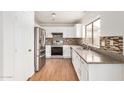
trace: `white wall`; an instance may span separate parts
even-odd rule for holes
[[[2,71],[3,73],[3,62],[2,64],[3,60],[3,38],[2,25],[2,12],[0,12],[0,21],[1,19],[0,24],[0,80],[2,80],[2,75],[3,77],[2,73],[3,75]]]
[[[91,22],[95,19],[99,17],[101,18],[101,36],[123,36],[124,38],[124,12],[114,11],[113,12],[111,11],[105,12],[107,11],[101,12],[103,11],[97,12],[98,11],[94,11],[90,12],[87,12],[85,16],[84,16],[82,20],[82,24],[85,25]],[[124,42],[123,45],[124,47]],[[124,52],[123,53],[124,55]]]
[[[70,38],[68,37],[72,38],[70,37],[76,37],[76,30],[74,30],[74,26],[42,26],[46,31],[46,37],[52,37],[52,34],[51,33],[55,32],[59,32],[63,33],[63,37],[68,38],[66,37]]]

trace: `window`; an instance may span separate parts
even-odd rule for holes
[[[86,40],[85,36],[86,38],[85,30],[85,26],[82,26],[82,36],[84,44],[86,41],[85,38]]]
[[[99,18],[94,21],[85,26],[85,39],[86,37],[85,41],[88,45],[92,45],[98,47],[100,47],[100,34],[101,30],[100,32],[101,28],[101,23],[100,25],[101,21],[100,23],[100,18]]]
[[[86,26],[86,43],[89,43],[87,44],[92,45],[92,40],[93,42],[92,37],[92,23]]]
[[[94,46],[98,46],[99,48],[100,44],[100,29],[101,31],[100,26],[100,20],[101,19],[97,20],[94,22],[93,23],[93,44]]]

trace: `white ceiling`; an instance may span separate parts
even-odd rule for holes
[[[79,11],[36,11],[35,14],[35,21],[40,24],[74,24],[80,22],[85,12]],[[52,19],[52,15],[50,14],[55,13],[56,13],[56,16],[54,22]]]

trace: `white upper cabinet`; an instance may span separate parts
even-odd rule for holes
[[[52,38],[52,33],[63,33],[63,38],[81,38],[82,36],[82,24],[76,24],[73,26],[46,26],[42,27],[46,30],[46,37],[48,38]]]
[[[82,36],[82,24],[75,24],[74,29],[75,27],[76,36],[74,37],[78,38],[81,38]]]
[[[76,31],[75,33],[74,28],[74,27],[66,27],[65,31],[64,29],[63,32],[64,30],[63,37],[66,38],[74,38],[75,36]]]
[[[48,38],[52,38],[52,33],[63,33],[63,38],[74,38],[76,35],[76,31],[75,31],[73,26],[44,26],[46,27],[42,27],[46,30],[46,37]]]

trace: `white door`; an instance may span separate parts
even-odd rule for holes
[[[29,78],[33,73],[34,71],[34,13],[32,12],[26,12],[22,13],[26,16],[24,16],[24,24],[25,22],[23,34],[24,40],[23,42],[24,46],[23,45],[24,51],[23,53],[24,57],[23,55],[25,64],[25,70],[26,72],[24,74],[25,79]]]
[[[24,71],[24,67],[23,69],[21,68],[25,65],[23,63],[24,61],[24,56],[23,58],[24,54],[23,56],[24,51],[23,48],[24,50],[23,45],[24,47],[23,41],[24,43],[23,31],[20,20],[18,19],[20,19],[17,13],[16,17],[15,32],[14,38],[15,42],[15,58],[14,56],[15,60],[15,69],[14,76],[14,80],[21,80],[23,76],[22,76]]]
[[[25,80],[27,79],[33,74],[34,70],[34,16],[33,12],[16,12],[16,17],[15,32],[15,40],[14,38],[15,42],[15,80]]]

